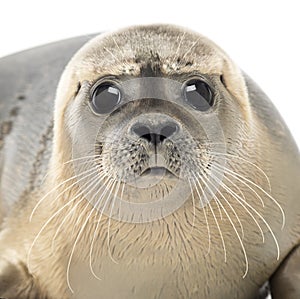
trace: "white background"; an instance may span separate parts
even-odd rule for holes
[[[88,0],[78,1],[40,1],[29,0],[23,1],[11,0],[7,1],[1,0],[0,31],[0,57],[31,47],[57,40],[80,35],[115,29],[133,24],[164,23],[172,23],[191,28],[209,37],[222,47],[263,89],[273,101],[286,121],[299,146],[300,144],[300,117],[299,112],[300,90],[300,14],[299,1],[295,0],[275,1],[254,1],[207,0],[167,2],[162,0],[134,1],[92,1]]]

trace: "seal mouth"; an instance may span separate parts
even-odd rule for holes
[[[140,175],[141,176],[151,176],[158,177],[165,176],[172,177],[177,176],[174,174],[168,169],[164,167],[149,167],[143,171]]]

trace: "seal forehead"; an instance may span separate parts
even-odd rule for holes
[[[104,76],[110,75],[114,76],[127,75],[134,77],[138,76],[155,77],[172,77],[179,74],[192,74],[194,73],[222,75],[223,79],[228,90],[239,102],[245,109],[245,114],[249,105],[246,85],[243,77],[239,69],[221,48],[205,37],[197,33],[184,28],[171,25],[149,25],[147,26],[136,26],[127,28],[111,33],[102,34],[96,37],[83,46],[72,58],[61,78],[57,92],[56,106],[62,107],[57,103],[67,102],[73,97],[81,82],[87,81],[91,83],[95,82]]]
[[[184,72],[190,72],[194,70],[204,73],[221,73],[224,59],[224,55],[222,51],[208,39],[201,35],[188,30],[184,28],[167,25],[155,25],[151,26],[140,26],[127,28],[113,33],[101,35],[90,41],[87,45],[83,47],[75,57],[76,61],[76,65],[74,65],[74,71],[79,79],[87,79],[91,76],[99,76],[108,74],[119,75],[123,74],[134,75],[140,75],[151,70],[154,74],[158,70],[163,74],[167,75],[175,73],[179,71]]]

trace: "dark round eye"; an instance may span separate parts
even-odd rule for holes
[[[121,97],[121,93],[120,90],[114,83],[110,82],[104,82],[100,84],[94,89],[92,96],[92,107],[95,113],[100,114],[105,114],[111,112],[112,112],[115,107],[120,101]]]
[[[190,105],[195,109],[201,111],[206,111],[212,107],[213,105],[213,93],[211,89],[207,83],[199,79],[191,79],[185,83],[183,90],[183,94],[184,98],[188,103]]]

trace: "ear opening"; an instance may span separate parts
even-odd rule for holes
[[[220,76],[220,80],[222,84],[223,84],[226,89],[227,89],[227,86],[225,82],[224,76],[222,73]]]

